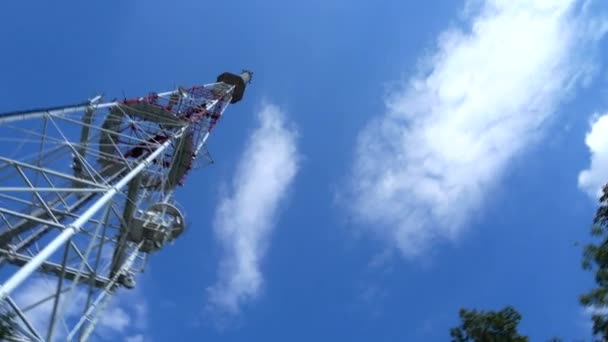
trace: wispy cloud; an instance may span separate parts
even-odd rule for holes
[[[601,116],[594,116],[590,130],[586,136],[585,142],[588,147],[591,154],[591,160],[589,168],[580,172],[578,180],[578,185],[581,190],[587,193],[594,198],[598,198],[604,185],[608,182],[608,113]]]
[[[229,194],[219,201],[215,217],[214,227],[217,238],[223,249],[224,256],[219,268],[218,281],[214,286],[208,289],[209,300],[213,308],[229,313],[237,313],[241,304],[256,297],[260,291],[263,279],[260,269],[260,262],[264,255],[270,235],[274,227],[280,202],[284,197],[298,170],[298,157],[295,131],[286,124],[284,116],[278,107],[266,104],[258,114],[259,126],[250,136],[236,171]]]
[[[406,256],[416,256],[427,250],[433,241],[457,238],[473,214],[481,208],[510,162],[543,133],[545,127],[563,97],[570,95],[573,88],[594,67],[591,51],[606,30],[606,23],[589,15],[591,3],[574,0],[472,0],[467,3],[470,27],[450,29],[440,35],[435,52],[422,61],[420,73],[387,97],[385,114],[369,123],[359,136],[351,186],[353,215],[378,236],[394,245]]]
[[[130,336],[125,339],[126,342],[144,342],[145,340],[143,335],[139,334],[137,335]]]

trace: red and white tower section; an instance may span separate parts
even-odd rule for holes
[[[6,339],[16,341],[49,341],[54,340],[85,341],[94,335],[94,329],[113,295],[118,291],[135,287],[134,275],[143,270],[149,257],[180,236],[186,230],[184,215],[173,194],[194,170],[211,162],[205,143],[228,106],[241,100],[253,74],[246,70],[242,74],[222,73],[215,83],[174,90],[121,101],[103,102],[99,96],[81,104],[0,114],[0,211],[0,320],[7,323],[10,336]],[[32,312],[36,313],[36,322],[28,318]],[[29,289],[27,296],[19,294],[22,289]],[[41,313],[49,319],[39,320]]]

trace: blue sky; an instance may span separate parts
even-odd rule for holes
[[[0,13],[0,75],[3,110],[78,102],[102,91],[107,99],[170,89],[177,85],[209,84],[221,71],[255,70],[254,80],[241,103],[230,107],[207,144],[216,163],[189,176],[188,183],[176,196],[187,212],[190,229],[175,245],[153,256],[146,273],[141,275],[137,295],[119,298],[119,306],[145,305],[124,336],[146,340],[281,341],[339,340],[344,341],[446,341],[461,306],[495,310],[511,303],[524,315],[520,330],[536,341],[559,335],[567,340],[589,337],[588,317],[578,303],[578,295],[591,286],[593,276],[580,270],[581,247],[574,242],[586,241],[595,208],[593,195],[608,170],[607,124],[598,117],[608,112],[605,34],[608,7],[600,1],[553,0],[515,1],[310,1],[299,3],[269,0],[252,2],[161,2],[145,1],[59,4],[12,2],[3,4]]]

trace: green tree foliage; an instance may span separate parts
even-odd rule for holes
[[[591,243],[585,246],[582,266],[584,269],[594,271],[597,287],[587,293],[580,296],[580,303],[592,310],[593,333],[604,340],[608,340],[608,235],[608,183],[603,189],[602,195],[600,199],[600,205],[596,213],[591,231],[591,234],[595,240],[595,243]]]
[[[450,329],[450,334],[453,342],[527,342],[529,337],[518,334],[517,329],[521,316],[513,307],[508,306],[497,312],[493,311],[482,311],[461,309],[459,313],[462,321],[460,327]]]

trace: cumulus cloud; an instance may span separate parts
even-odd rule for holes
[[[145,307],[145,302],[138,294],[127,294],[115,296],[103,313],[96,329],[100,336],[113,336],[127,332],[133,325],[133,315],[138,320],[144,319],[140,314],[138,307]],[[85,288],[78,287],[74,292],[72,297],[68,299],[69,291],[61,295],[58,313],[63,312],[63,319],[57,322],[54,335],[56,340],[61,340],[67,336],[68,328],[72,328],[82,314],[87,295]],[[56,280],[43,277],[38,277],[31,280],[15,294],[15,302],[23,308],[39,302],[54,294],[56,289]],[[48,327],[53,307],[53,300],[47,300],[25,312],[26,316],[32,325],[45,337]],[[135,308],[132,314],[123,303],[128,301],[128,305]],[[139,328],[136,320],[135,327]]]
[[[131,325],[131,316],[126,312],[122,308],[114,306],[106,310],[103,316],[100,321],[100,325],[103,327],[107,327],[115,331],[120,332],[124,332],[127,327]]]
[[[55,293],[56,287],[56,280],[52,281],[43,277],[38,277],[30,281],[22,288],[17,291],[15,297],[15,302],[22,307],[26,307],[47,298]],[[31,324],[45,337],[48,327],[53,307],[53,300],[47,300],[26,312],[26,315]],[[65,310],[63,316],[65,320],[73,320],[81,314],[83,306],[86,300],[86,294],[84,290],[77,289],[68,303],[65,303],[66,297],[66,293],[62,294],[58,310],[58,315],[61,310]],[[55,338],[60,339],[65,337],[67,333],[64,323],[61,321],[56,323]]]
[[[586,136],[585,142],[589,149],[591,154],[591,162],[589,168],[580,172],[578,179],[578,185],[580,189],[595,198],[599,198],[603,187],[608,181],[608,114],[594,117],[590,130]]]
[[[353,215],[378,236],[396,246],[404,256],[416,256],[427,250],[434,241],[454,239],[460,235],[473,214],[479,210],[511,161],[542,134],[562,98],[572,93],[573,87],[593,69],[592,51],[606,31],[606,23],[590,15],[590,3],[573,0],[471,0],[467,3],[468,27],[450,29],[440,35],[434,53],[423,60],[420,73],[387,96],[385,114],[369,123],[358,137],[351,187]]]
[[[210,303],[215,308],[228,313],[238,313],[240,304],[256,297],[260,290],[263,280],[260,268],[260,263],[268,243],[269,237],[275,225],[280,202],[285,196],[298,170],[298,159],[295,131],[286,124],[284,116],[278,107],[266,104],[258,114],[259,126],[250,136],[236,171],[229,193],[219,201],[215,216],[214,229],[218,240],[222,247],[224,256],[219,268],[217,284],[208,289]]]

